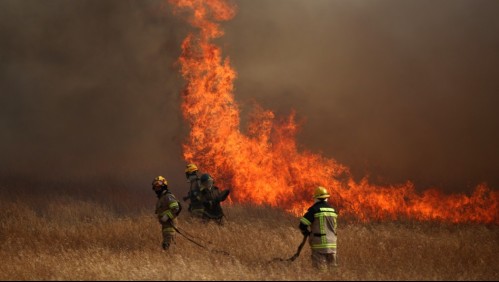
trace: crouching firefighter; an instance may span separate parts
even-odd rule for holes
[[[203,221],[206,222],[212,220],[219,224],[219,225],[223,225],[223,221],[224,213],[220,203],[226,200],[230,192],[230,189],[225,190],[221,190],[216,186],[214,184],[214,179],[208,174],[203,174],[200,179],[200,191],[198,199],[202,203],[204,207],[203,216]]]
[[[158,198],[155,212],[162,227],[162,234],[163,238],[162,247],[164,250],[168,250],[175,238],[175,227],[177,223],[177,218],[181,211],[182,207],[179,202],[175,197],[169,190],[167,184],[167,180],[162,176],[158,176],[153,180],[152,185],[152,189],[156,194]]]
[[[337,266],[337,212],[327,202],[330,196],[326,188],[320,186],[315,189],[314,195],[315,203],[311,206],[300,220],[299,228],[304,236],[309,236],[309,243],[312,253],[311,257],[313,267],[321,271],[326,271],[331,266]]]

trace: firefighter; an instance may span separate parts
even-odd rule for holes
[[[200,178],[200,194],[198,198],[204,207],[203,218],[205,222],[212,220],[221,225],[223,224],[222,220],[224,216],[224,213],[220,203],[226,199],[230,191],[231,190],[221,190],[216,186],[214,185],[214,181],[210,174],[203,174]]]
[[[337,266],[337,213],[333,207],[331,207],[327,201],[330,196],[326,188],[320,186],[315,189],[314,196],[315,202],[307,211],[300,220],[299,228],[304,236],[309,236],[309,243],[312,253],[311,257],[313,266],[320,271],[326,271],[330,265]]]
[[[189,200],[189,205],[188,210],[192,216],[201,218],[203,216],[204,208],[203,204],[198,198],[200,191],[200,182],[199,173],[198,169],[196,165],[191,163],[186,166],[185,173],[187,179],[187,183],[189,183],[189,191],[187,196],[183,197],[184,202],[185,201]]]
[[[163,176],[159,176],[153,179],[152,185],[152,189],[156,194],[158,198],[155,212],[160,223],[162,227],[162,234],[163,238],[162,247],[164,250],[168,250],[175,238],[175,227],[177,223],[177,218],[181,211],[182,207],[175,197],[168,188],[167,181]]]

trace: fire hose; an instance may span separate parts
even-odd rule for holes
[[[206,246],[201,244],[202,243],[197,242],[191,238],[190,238],[185,234],[178,229],[177,227],[173,226],[174,230],[179,234],[185,238],[189,241],[195,244],[200,247],[212,252],[213,252],[221,253],[229,256],[231,255],[227,252],[222,250],[211,249]],[[195,237],[191,235],[189,235],[192,237]]]
[[[309,235],[310,234],[307,234],[303,236],[303,240],[302,241],[298,247],[297,252],[291,257],[287,259],[279,258],[275,258],[271,261],[289,261],[293,262],[296,258],[298,258],[300,254],[302,249],[306,242]]]
[[[195,244],[200,247],[212,252],[222,253],[222,254],[226,255],[231,256],[231,254],[225,251],[221,250],[211,249],[204,245],[190,238],[185,234],[178,229],[177,227],[173,226],[174,230],[189,241]],[[303,236],[303,240],[302,241],[298,247],[297,251],[294,255],[287,259],[279,258],[275,258],[271,261],[289,261],[293,262],[296,258],[298,258],[306,242],[309,235],[310,234],[307,234]],[[195,236],[189,235],[193,238]]]

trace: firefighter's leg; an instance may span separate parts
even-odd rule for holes
[[[203,214],[204,210],[202,209],[193,209],[191,215],[196,218],[203,218]]]
[[[332,258],[331,258],[332,260],[330,264],[331,265],[334,267],[338,266],[337,255],[337,246],[336,248],[337,238],[335,234],[333,241],[332,239],[332,243],[335,245],[333,246],[335,247],[331,248]]]
[[[162,230],[163,236],[163,240],[162,247],[164,250],[168,250],[173,242],[174,242],[175,236],[175,231],[173,227],[169,224],[163,224],[163,228]]]
[[[312,266],[317,270],[321,272],[326,272],[327,270],[327,266],[326,255],[314,250],[312,250]]]
[[[328,267],[333,268],[337,266],[337,260],[336,253],[330,253],[326,254],[326,259]]]

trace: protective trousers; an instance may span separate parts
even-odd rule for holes
[[[337,266],[337,258],[336,253],[324,253],[314,250],[312,250],[312,264],[314,268],[322,272],[324,272],[333,267]]]
[[[167,251],[173,242],[174,244],[176,232],[174,228],[174,226],[176,219],[172,224],[172,220],[167,221],[169,222],[163,223],[162,224],[162,231],[163,239],[162,248]]]

